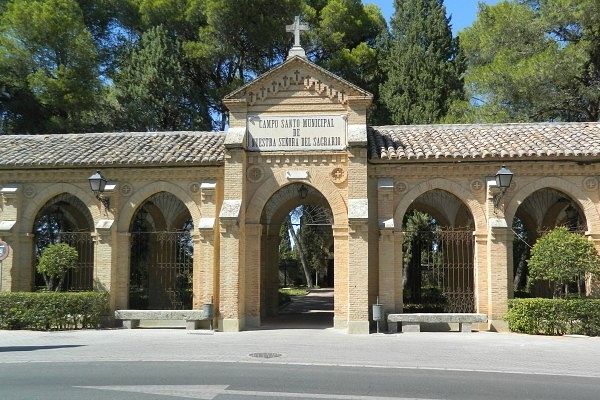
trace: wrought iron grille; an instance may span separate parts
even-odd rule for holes
[[[411,303],[427,306],[436,299],[436,293],[441,296],[438,303],[439,307],[443,307],[443,312],[474,312],[475,308],[474,286],[474,243],[473,232],[469,230],[447,230],[440,229],[433,231],[405,231],[405,238],[403,247],[405,280],[405,293],[409,296],[407,300]]]
[[[189,231],[177,231],[173,232],[133,232],[131,239],[130,292],[130,308],[137,309],[192,309],[193,242]]]
[[[91,232],[58,232],[55,238],[51,240],[39,240],[34,247],[34,271],[36,271],[37,262],[42,252],[48,244],[63,243],[68,244],[76,249],[78,254],[78,260],[75,267],[69,270],[62,284],[62,290],[73,291],[86,291],[93,290],[93,279],[94,247],[93,238]],[[45,282],[41,274],[35,272],[35,286],[39,288],[45,287]]]

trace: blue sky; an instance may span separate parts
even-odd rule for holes
[[[490,4],[496,3],[500,0],[444,0],[445,5],[448,13],[452,17],[451,21],[454,34],[466,27],[471,25],[474,20],[475,20],[479,2]],[[364,3],[373,3],[378,5],[382,10],[385,17],[389,20],[394,11],[393,0],[363,0]]]

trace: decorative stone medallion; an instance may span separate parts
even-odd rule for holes
[[[247,171],[247,180],[253,183],[257,183],[260,182],[263,178],[264,173],[263,172],[261,167],[257,166],[250,166]]]
[[[481,191],[484,187],[484,185],[482,181],[477,179],[478,180],[473,180],[470,185],[471,189],[473,192],[477,192]]]
[[[32,198],[36,195],[37,191],[36,192],[35,186],[31,185],[25,185],[24,189],[23,190],[24,196],[27,198]]]
[[[131,184],[127,183],[123,183],[125,184],[120,185],[120,192],[123,196],[127,197],[128,196],[133,192],[133,188]]]
[[[394,189],[396,193],[401,193],[406,191],[407,189],[407,185],[405,182],[399,181],[395,183],[394,188]]]
[[[343,183],[347,179],[347,175],[345,170],[341,167],[337,167],[332,170],[330,174],[332,182],[336,183],[337,184]]]
[[[583,180],[583,187],[588,191],[594,191],[598,189],[599,185],[598,179],[595,177],[588,177]]]
[[[193,193],[198,193],[200,190],[200,184],[196,182],[191,182],[189,186],[189,191]]]

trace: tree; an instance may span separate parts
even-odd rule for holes
[[[48,291],[60,291],[68,270],[75,268],[78,258],[78,253],[76,249],[69,245],[64,243],[58,243],[47,246],[42,253],[37,266],[37,271],[43,275],[46,285]]]
[[[6,7],[0,18],[0,93],[2,126],[5,133],[59,133],[88,131],[93,128],[86,124],[99,99],[101,86],[98,77],[97,53],[91,34],[85,25],[81,10],[75,0],[13,0]]]
[[[180,42],[175,38],[171,37],[161,25],[145,32],[137,45],[123,62],[120,72],[116,75],[115,82],[116,98],[123,112],[118,113],[124,117],[119,124],[121,129],[138,131],[210,129],[210,121],[207,105],[203,102],[200,88],[195,87],[186,74],[185,61]]]
[[[581,297],[581,278],[589,274],[596,276],[600,274],[600,257],[593,244],[582,235],[570,232],[566,227],[558,227],[540,238],[533,247],[531,251],[531,257],[528,264],[529,270],[529,284],[538,281],[550,281],[554,286],[554,298],[567,296],[569,292],[569,285],[577,281],[579,294]]]
[[[453,39],[448,17],[442,0],[396,0],[395,5],[396,9],[391,22],[391,31],[389,37],[382,45],[381,68],[385,79],[380,88],[382,102],[388,110],[393,123],[402,124],[435,123],[444,119],[452,105],[463,98],[463,84],[462,79],[463,65],[460,59],[458,39]]]
[[[472,99],[466,119],[477,121],[497,122],[512,121],[600,121],[600,3],[596,0],[511,0],[492,5],[481,4],[475,23],[460,34],[461,44],[468,63],[466,86]]]

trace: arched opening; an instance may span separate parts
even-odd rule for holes
[[[512,227],[514,233],[513,248],[513,285],[515,297],[552,297],[552,289],[548,283],[542,282],[537,283],[532,286],[528,286],[528,268],[527,264],[531,254],[531,249],[539,238],[556,227],[563,226],[576,233],[584,234],[587,230],[587,222],[583,211],[577,202],[568,195],[558,190],[551,188],[544,188],[536,191],[528,196],[518,207],[513,218]],[[585,280],[582,276],[580,284],[582,288],[585,284]]]
[[[332,231],[333,215],[328,202],[320,192],[311,186],[300,183],[293,183],[280,189],[267,201],[261,216],[262,231],[261,240],[261,302],[260,313],[263,326],[329,327],[333,326],[334,295],[334,272],[333,235]]]
[[[130,226],[131,243],[129,293],[129,309],[192,309],[193,243],[192,236],[193,222],[189,211],[183,202],[171,193],[160,192],[150,197],[139,206],[134,215]]]
[[[86,205],[78,198],[68,193],[64,193],[51,198],[38,212],[34,220],[33,229],[34,240],[33,247],[33,283],[34,289],[41,289],[46,287],[44,277],[36,271],[37,262],[43,251],[49,245],[59,243],[65,243],[75,248],[78,254],[78,260],[76,266],[68,271],[59,290],[74,291],[85,291],[93,289],[94,248],[92,234],[94,228],[93,219]]]
[[[458,197],[446,191],[437,189],[426,192],[418,197],[407,210],[403,218],[403,230],[404,234],[402,266],[403,270],[403,292],[404,312],[475,312],[474,243],[474,219],[467,206]]]

